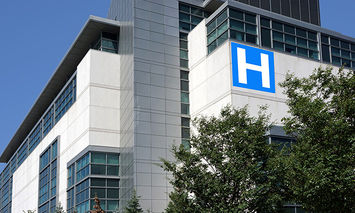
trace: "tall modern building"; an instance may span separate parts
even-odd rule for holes
[[[355,69],[355,39],[320,27],[319,0],[116,0],[112,0],[107,19],[91,15],[18,129],[0,157],[0,161],[7,164],[0,177],[0,213],[18,213],[24,210],[35,210],[40,213],[52,212],[59,203],[69,212],[87,212],[93,205],[94,195],[98,196],[104,209],[109,212],[124,208],[134,189],[139,194],[142,207],[153,212],[163,212],[169,202],[168,195],[172,188],[169,183],[170,176],[159,167],[161,157],[173,161],[170,150],[173,145],[189,145],[190,129],[190,118],[202,115],[215,115],[227,104],[237,107],[247,105],[252,115],[257,114],[258,106],[267,104],[276,126],[269,133],[270,142],[282,143],[291,140],[282,130],[280,119],[287,114],[286,98],[278,84],[289,70],[299,76],[308,76],[314,68],[330,65],[336,67],[344,66],[349,69]],[[299,205],[293,204],[285,204],[285,212],[303,212]]]

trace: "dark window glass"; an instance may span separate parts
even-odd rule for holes
[[[257,36],[248,34],[246,34],[246,42],[253,43],[253,44],[257,44]]]
[[[91,186],[105,186],[106,184],[106,183],[105,179],[96,178],[92,178],[91,181]]]
[[[189,114],[189,105],[187,104],[181,103],[181,113],[184,114]]]
[[[308,0],[300,0],[301,8],[301,20],[304,21],[309,22],[309,11]]]
[[[116,165],[120,164],[119,163],[119,155],[117,154],[107,154],[107,164]]]
[[[90,192],[91,196],[89,197],[94,198],[96,196],[98,196],[100,198],[106,198],[106,196],[105,189],[97,188],[91,188],[91,194]]]
[[[104,153],[97,153],[93,152],[92,154],[91,152],[91,161],[92,163],[105,164],[106,162],[106,154]]]
[[[194,16],[191,16],[191,22],[192,24],[196,24],[196,25],[200,23],[203,18],[198,17]]]
[[[179,35],[181,40],[182,39],[187,40],[187,38],[188,34],[180,32]]]
[[[322,43],[329,44],[329,37],[324,35],[322,35],[321,38]]]
[[[297,39],[297,44],[298,46],[307,48],[307,40],[306,39],[298,38]]]
[[[291,17],[299,20],[300,18],[300,9],[299,0],[291,0]]]
[[[216,50],[217,44],[216,46],[216,42],[217,41],[213,42],[208,46],[208,53],[211,53],[215,48]]]
[[[188,60],[188,51],[180,49],[180,58]]]
[[[308,50],[303,48],[298,47],[297,50],[297,54],[301,56],[308,57]]]
[[[227,11],[226,10],[222,12],[217,18],[217,26],[223,22],[227,17]]]
[[[280,42],[274,41],[273,44],[274,49],[275,49],[279,50],[284,51],[284,44]]]
[[[190,15],[185,13],[179,12],[179,19],[180,21],[184,21],[189,23],[190,21]]]
[[[308,32],[308,38],[316,41],[317,39],[317,34],[312,32]]]
[[[107,179],[107,186],[110,187],[119,187],[119,180],[115,179]]]
[[[180,21],[179,24],[179,29],[183,30],[190,31],[190,24],[183,22]]]
[[[180,73],[180,78],[186,80],[188,80],[188,72],[186,71],[181,70]]]
[[[315,51],[309,50],[309,57],[316,60],[319,60],[319,55],[318,51]]]
[[[217,46],[221,45],[222,43],[228,39],[228,31],[225,32],[225,33],[220,36],[217,40]]]
[[[244,23],[239,21],[234,20],[230,20],[230,28],[235,29],[240,31],[244,31]]]
[[[283,31],[283,27],[281,23],[274,21],[272,23],[272,28],[280,31]]]
[[[119,174],[119,167],[117,166],[107,166],[107,175],[109,175],[118,176]]]
[[[271,11],[277,13],[281,14],[280,13],[280,9],[281,11],[280,4],[280,0],[271,0]]]
[[[244,33],[238,32],[239,31],[230,30],[230,35],[232,39],[235,39],[239,41],[244,41]]]
[[[104,175],[106,175],[106,166],[104,165],[91,165],[91,174]]]
[[[249,14],[245,14],[245,21],[256,24],[256,16],[254,15]]]
[[[332,56],[339,56],[340,58],[340,49],[332,47],[331,50]]]
[[[290,4],[289,0],[281,0],[281,6],[282,14],[286,16],[290,16]]]
[[[181,81],[181,85],[180,83],[181,87],[181,90],[185,91],[189,91],[189,85],[187,81]]]
[[[118,199],[119,195],[119,189],[107,189],[107,198],[114,198]]]
[[[355,61],[352,61],[352,68],[354,68],[355,70]]]
[[[288,25],[284,25],[284,31],[291,34],[295,34],[295,28],[293,27]]]
[[[351,67],[351,63],[350,60],[346,59],[342,59],[342,65],[346,67]]]
[[[339,40],[332,38],[330,40],[331,45],[334,46],[338,47],[339,45]]]
[[[209,44],[214,41],[215,41],[215,40],[217,37],[217,31],[214,31],[208,35],[207,38],[207,44]]]
[[[345,49],[349,49],[349,43],[347,42],[341,41],[341,47]]]
[[[285,42],[291,44],[295,44],[295,36],[293,36],[285,34]]]
[[[270,20],[269,19],[261,18],[261,26],[267,27],[270,28]]]
[[[202,16],[203,16],[203,11],[201,9],[193,7],[191,7],[191,13],[195,15]]]
[[[285,47],[285,51],[293,54],[296,54],[296,47],[291,45],[286,44]]]
[[[345,50],[341,50],[341,55],[342,57],[350,59],[350,52]]]
[[[188,118],[182,117],[181,120],[181,125],[186,127],[190,127],[190,119]]]
[[[190,13],[190,7],[188,5],[180,4],[179,5],[179,10],[182,11],[189,13]]]
[[[318,0],[310,0],[309,4],[310,12],[310,20],[311,18],[310,22],[313,24],[317,25],[321,24],[319,22],[319,11]]]
[[[112,200],[107,200],[107,210],[110,211],[110,210],[112,211],[116,211],[118,208],[118,201]]]
[[[266,10],[270,11],[270,0],[261,0],[261,8]]]
[[[351,44],[351,48],[354,52],[355,50],[355,44]]]
[[[225,22],[218,27],[216,31],[217,31],[217,36],[219,36],[228,29],[228,21],[226,20]]]
[[[329,47],[328,45],[322,45],[322,55],[323,61],[328,62],[330,62],[330,58]]]
[[[208,24],[207,27],[207,34],[208,34],[213,30],[216,28],[216,20],[214,20]]]
[[[333,56],[332,57],[332,63],[339,66],[341,65],[341,61],[340,58]]]
[[[312,41],[308,41],[309,48],[313,50],[318,50],[318,44],[317,43]]]
[[[297,35],[302,37],[307,38],[307,32],[305,30],[298,28],[297,27],[296,32]]]
[[[257,35],[256,34],[256,26],[254,25],[249,24],[245,24],[246,32],[249,33]]]
[[[261,30],[261,34],[262,46],[269,47],[271,47],[271,39],[270,30],[268,29],[262,28]]]
[[[229,16],[236,19],[243,20],[243,13],[239,11],[231,9],[229,11]]]
[[[283,34],[278,32],[273,32],[273,39],[279,41],[283,42]]]
[[[188,60],[180,59],[180,67],[187,68],[188,68]]]
[[[185,138],[189,138],[190,136],[190,129],[188,128],[183,128],[181,129],[182,131],[182,136],[180,137]]]

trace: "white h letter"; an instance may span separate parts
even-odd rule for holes
[[[254,71],[258,71],[262,73],[262,87],[266,88],[270,88],[269,66],[269,59],[267,54],[265,54],[261,53],[261,66],[253,64],[246,63],[246,50],[238,47],[237,49],[238,59],[238,75],[239,83],[247,84],[247,69],[253,70]]]

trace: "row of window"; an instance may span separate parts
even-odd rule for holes
[[[206,25],[207,29],[207,44],[208,54],[214,50],[229,38],[235,40],[265,47],[316,60],[321,60],[320,55],[320,50],[322,54],[322,61],[336,65],[355,68],[355,44],[347,41],[338,39],[334,37],[323,34],[319,40],[317,32],[300,27],[294,26],[264,17],[260,17],[260,22],[258,25],[257,16],[237,9],[227,8]],[[260,35],[261,41],[258,41],[258,35]]]
[[[50,213],[55,211],[56,205],[57,183],[57,156],[58,142],[56,139],[45,151],[40,157],[39,178],[39,190],[38,209],[39,213]]]
[[[37,146],[46,135],[66,112],[74,102],[76,98],[76,80],[75,75],[68,83],[64,90],[59,94],[52,105],[47,109],[49,109],[47,113],[43,115],[43,116],[24,141],[20,147],[10,160],[7,166],[8,170],[5,169],[1,174],[0,180],[3,180],[9,178],[23,162],[27,157]]]
[[[116,34],[105,32],[101,32],[100,38],[95,42],[92,45],[92,49],[113,53],[118,53],[118,35]]]
[[[68,174],[67,181],[68,185],[67,196],[67,212],[69,213],[75,210],[79,213],[83,213],[93,208],[94,203],[93,199],[96,195],[100,199],[101,207],[107,212],[112,212],[118,209],[119,189],[119,178],[118,180],[119,172],[119,154],[115,153],[89,152],[68,167]]]

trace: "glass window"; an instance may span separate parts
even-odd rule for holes
[[[106,154],[104,153],[92,152],[91,155],[91,161],[92,163],[105,164],[106,162]]]
[[[50,149],[49,149],[45,151],[46,152],[42,154],[40,158],[40,170],[41,170],[48,165],[49,161],[49,157]]]
[[[191,7],[191,13],[195,15],[202,16],[203,16],[203,11],[201,9],[193,7]]]
[[[318,50],[318,46],[317,42],[309,41],[308,42],[309,48],[313,50]]]
[[[100,198],[106,198],[106,190],[101,188],[92,188],[90,189],[91,193],[90,192],[91,196],[89,197],[94,198],[96,196]]]
[[[245,14],[245,21],[248,22],[256,24],[256,16],[254,15],[249,14]]]
[[[196,24],[196,25],[200,23],[203,18],[198,17],[194,16],[191,16],[191,22],[192,24]]]
[[[317,39],[317,34],[312,32],[308,32],[308,38],[316,41]]]
[[[354,51],[355,51],[355,44],[351,44],[351,50]]]
[[[296,47],[291,45],[286,44],[285,47],[285,51],[293,54],[296,54]]]
[[[190,119],[189,118],[181,117],[181,125],[186,127],[190,127]]]
[[[322,55],[323,61],[328,62],[330,62],[330,58],[329,47],[328,45],[324,45],[323,43],[322,48]]]
[[[91,186],[105,186],[106,184],[106,182],[105,184],[106,180],[101,178],[92,178],[91,181]]]
[[[245,27],[246,27],[246,31],[247,33],[256,34],[256,26],[254,25],[246,24]]]
[[[188,128],[182,128],[182,136],[180,137],[185,138],[190,138],[190,129]]]
[[[107,154],[107,164],[116,165],[120,164],[119,163],[119,155],[117,154]]]
[[[190,15],[180,12],[179,13],[179,20],[181,21],[190,22]]]
[[[91,174],[104,175],[106,175],[106,166],[104,165],[91,165]]]
[[[344,65],[346,67],[351,67],[351,63],[350,60],[346,59],[342,59],[342,65]]]
[[[216,46],[217,42],[215,41],[211,43],[208,47],[208,53],[211,53],[215,48],[216,50],[217,44]]]
[[[235,29],[240,31],[244,31],[244,23],[239,21],[234,20],[230,20],[230,28]]]
[[[307,32],[305,30],[298,28],[297,27],[296,32],[297,36],[301,36],[302,37],[307,38]]]
[[[227,20],[217,28],[217,36],[219,36],[228,29],[228,24]]]
[[[107,200],[107,210],[109,211],[111,211],[109,210],[114,211],[118,209],[118,201],[111,200]]]
[[[189,85],[187,81],[181,81],[181,90],[185,91],[189,91]]]
[[[180,49],[180,58],[187,59],[188,59],[188,51]]]
[[[341,61],[340,58],[333,56],[332,57],[332,63],[336,65],[340,65],[339,66],[341,65]]]
[[[307,40],[306,39],[298,38],[297,39],[297,44],[298,46],[307,48]]]
[[[186,71],[180,70],[180,77],[181,79],[188,80],[188,72]]]
[[[188,40],[187,39],[187,37],[188,35],[189,34],[185,33],[180,32],[179,35],[180,39]]]
[[[216,28],[216,20],[214,20],[208,24],[207,27],[207,34],[208,34],[213,30]]]
[[[261,18],[261,26],[267,27],[270,28],[270,20],[269,19]]]
[[[184,103],[181,103],[181,110],[182,114],[189,114],[189,105]]]
[[[238,40],[239,41],[244,41],[244,33],[242,33],[237,31],[231,30],[230,33],[231,38],[234,39]]]
[[[274,41],[273,44],[274,48],[278,50],[284,51],[284,44],[280,42]]]
[[[222,43],[228,39],[228,31],[227,31],[221,35],[217,40],[217,44],[218,46],[222,44]]]
[[[179,29],[181,30],[190,31],[190,24],[183,22],[180,21],[179,24]]]
[[[274,21],[272,23],[272,28],[280,31],[283,31],[283,27],[281,23]]]
[[[218,16],[216,20],[217,20],[217,26],[222,23],[226,18],[227,20],[227,11],[226,10],[224,11]]]
[[[246,34],[246,42],[253,43],[253,44],[257,44],[257,36],[248,34]]]
[[[188,60],[182,59],[180,59],[180,67],[187,68],[188,68]]]
[[[309,50],[309,57],[316,60],[319,60],[319,55],[318,51],[315,51]]]
[[[181,92],[181,102],[185,103],[189,103],[189,94],[185,92]]]
[[[269,47],[271,48],[271,39],[270,30],[268,29],[262,28],[261,31],[261,38],[262,46]]]
[[[321,38],[322,43],[329,44],[329,37],[324,35],[322,35]]]
[[[243,13],[239,11],[231,9],[229,11],[229,16],[236,19],[243,20],[244,20],[243,15]]]
[[[335,56],[340,56],[340,49],[333,47],[332,46],[331,51],[332,55]]]
[[[207,43],[209,44],[214,41],[215,41],[215,40],[217,37],[217,33],[218,32],[214,31],[208,35],[207,39]]]
[[[330,38],[330,42],[332,46],[340,47],[339,46],[339,40],[332,38]]]
[[[119,174],[119,167],[117,166],[107,166],[107,175],[109,175],[118,176]]]
[[[291,34],[295,34],[295,27],[293,27],[288,25],[284,25],[284,31]]]
[[[351,49],[349,47],[349,43],[347,42],[341,41],[341,47],[344,49]]]
[[[345,50],[341,50],[341,55],[342,57],[350,59],[350,52]]]
[[[285,42],[291,44],[295,44],[296,43],[295,40],[295,36],[293,36],[285,34]]]
[[[298,47],[297,50],[298,55],[306,57],[308,57],[308,50],[303,48]]]
[[[275,31],[274,33],[273,31],[273,38],[274,40],[283,42],[283,34]]]
[[[188,5],[180,4],[179,5],[179,10],[182,11],[189,13],[190,13],[190,7]]]
[[[118,199],[119,197],[119,190],[117,189],[109,189],[111,188],[107,189],[107,198],[114,198]]]
[[[107,186],[110,187],[119,187],[119,180],[117,179],[107,179]]]

